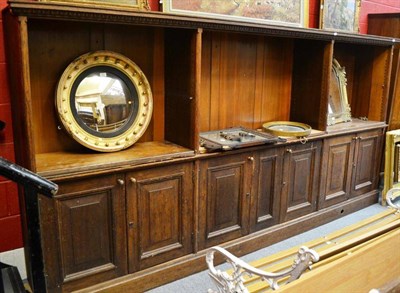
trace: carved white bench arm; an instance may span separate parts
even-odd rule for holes
[[[256,275],[261,277],[261,281],[267,282],[271,288],[275,290],[279,288],[278,281],[283,278],[289,276],[289,277],[285,284],[290,282],[299,278],[304,271],[311,266],[312,263],[319,260],[319,255],[313,250],[306,247],[301,247],[298,252],[290,269],[285,270],[275,273],[266,272],[250,265],[238,258],[221,247],[216,246],[209,249],[206,255],[206,260],[209,270],[209,275],[217,286],[218,291],[208,290],[209,293],[235,293],[248,293],[248,292],[243,283],[243,277],[246,275],[251,276]],[[222,271],[215,268],[214,263],[214,255],[216,251],[222,254],[227,262],[234,268],[231,274]]]

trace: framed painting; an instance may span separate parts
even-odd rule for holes
[[[320,23],[320,27],[321,29],[341,31],[355,32],[359,33],[359,16],[360,10],[361,0],[321,0]]]
[[[213,0],[163,0],[163,12],[176,14],[197,16],[228,20],[233,20],[251,22],[264,23],[291,26],[304,27],[308,26],[308,9],[309,0],[271,0],[267,1],[263,0],[221,0],[217,1]]]

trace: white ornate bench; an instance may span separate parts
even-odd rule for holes
[[[311,287],[313,292],[368,292],[373,289],[377,292],[388,292],[394,288],[400,290],[400,255],[397,250],[400,245],[400,199],[392,196],[395,190],[388,195],[388,204],[390,208],[376,215],[307,243],[298,250],[293,248],[248,264],[221,247],[211,247],[206,256],[206,260],[209,270],[209,274],[218,290],[209,289],[209,293],[236,293],[262,292],[279,289],[279,292],[309,292]],[[230,266],[230,270],[221,270],[215,267],[215,258],[219,253]],[[313,263],[313,270],[308,270]]]
[[[279,288],[278,281],[286,278],[285,284],[290,282],[299,278],[304,271],[309,268],[312,263],[318,261],[319,255],[313,250],[311,250],[306,247],[300,247],[291,267],[275,273],[267,272],[248,264],[221,247],[212,247],[206,255],[206,259],[209,269],[209,274],[219,290],[215,291],[209,288],[209,293],[248,293],[248,291],[244,284],[244,277],[247,276],[249,277],[258,276],[261,281],[265,281],[273,289]],[[214,254],[217,252],[223,255],[227,263],[231,265],[233,269],[229,273],[226,271],[221,271],[214,266]]]

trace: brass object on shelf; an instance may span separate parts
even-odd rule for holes
[[[267,132],[272,134],[276,136],[291,137],[303,137],[308,136],[311,132],[312,127],[308,125],[303,123],[298,122],[286,121],[271,121],[273,122],[268,122],[263,124],[263,129]]]
[[[125,56],[111,51],[97,51],[85,54],[77,58],[67,67],[59,81],[57,90],[56,105],[59,117],[64,127],[75,140],[86,147],[97,151],[110,152],[121,150],[127,148],[136,142],[145,132],[151,120],[153,107],[152,91],[144,74],[138,66]]]

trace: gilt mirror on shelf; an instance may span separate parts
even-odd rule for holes
[[[327,125],[333,125],[338,123],[351,121],[351,111],[347,96],[347,90],[346,88],[347,84],[346,73],[344,67],[341,67],[337,60],[333,58],[332,70],[330,80],[328,102]]]
[[[144,133],[151,120],[153,105],[152,94],[149,83],[144,74],[138,66],[125,56],[111,51],[97,51],[88,53],[77,58],[66,68],[58,84],[56,101],[56,105],[59,117],[64,127],[75,140],[86,147],[97,151],[110,152],[124,149],[135,143]]]

